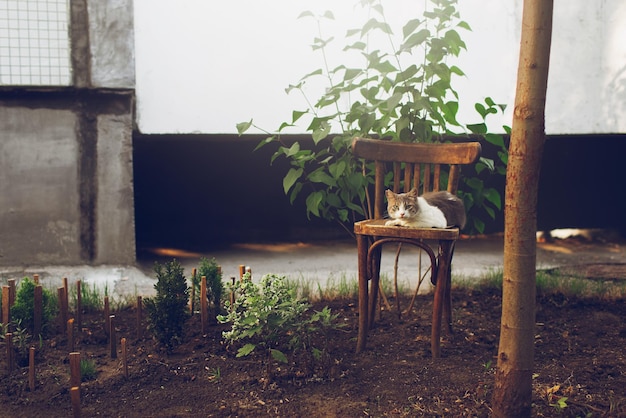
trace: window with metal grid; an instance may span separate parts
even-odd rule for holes
[[[71,72],[69,28],[69,0],[0,0],[0,85],[47,86],[59,86],[70,85],[72,81]]]

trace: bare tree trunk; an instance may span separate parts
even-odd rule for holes
[[[545,136],[545,107],[552,24],[553,0],[524,0],[520,56],[518,70],[516,95],[506,180],[505,203],[505,228],[503,297],[500,340],[495,385],[492,403],[494,417],[531,417],[532,377],[534,355],[534,343],[536,276],[536,208],[539,174]]]

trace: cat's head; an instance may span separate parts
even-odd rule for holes
[[[410,218],[415,216],[419,209],[417,201],[418,194],[415,188],[405,193],[395,193],[390,190],[386,190],[386,195],[388,204],[387,207],[387,211],[390,217],[396,219]]]

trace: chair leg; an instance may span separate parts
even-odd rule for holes
[[[441,323],[443,310],[446,309],[446,316],[449,316],[450,309],[449,296],[450,279],[449,274],[453,244],[453,241],[441,241],[439,245],[439,249],[437,275],[433,305],[433,312],[431,338],[431,350],[433,358],[440,358],[440,352]]]
[[[359,290],[358,301],[358,312],[359,316],[358,321],[359,322],[358,329],[357,345],[356,352],[359,353],[365,349],[369,324],[368,317],[368,303],[369,299],[368,294],[368,267],[367,263],[368,239],[365,235],[356,235],[358,259],[358,286]]]
[[[372,251],[371,258],[371,263],[367,266],[370,268],[369,273],[370,280],[369,299],[368,329],[372,328],[374,324],[376,313],[380,282],[380,269],[381,261],[382,247],[378,247]]]
[[[452,324],[452,319],[451,296],[451,262],[450,262],[447,275],[446,277],[447,283],[445,290],[446,290],[444,297],[444,301],[443,320],[447,327],[447,330],[450,335],[453,333]]]

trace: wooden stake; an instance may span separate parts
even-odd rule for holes
[[[73,332],[74,328],[73,323],[74,325],[74,320],[75,319],[71,318],[67,321],[67,327],[68,347],[69,351],[72,352],[74,351],[74,334]]]
[[[208,314],[207,291],[207,281],[206,276],[202,276],[201,279],[200,299],[201,311],[201,323],[202,335],[206,334],[207,325],[208,319]]]
[[[109,300],[108,296],[104,296],[104,306],[105,332],[108,336],[109,335],[110,325],[110,315],[109,304]]]
[[[197,273],[197,269],[193,267],[192,272],[192,284],[191,288],[190,309],[190,315],[193,316],[194,312],[195,291],[195,282]]]
[[[42,330],[43,312],[43,290],[41,285],[36,285],[34,289],[34,310],[33,314],[34,328],[34,336],[40,335]]]
[[[80,393],[80,388],[78,387],[71,387],[70,391],[72,408],[74,418],[80,418],[81,416]]]
[[[9,375],[12,373],[13,369],[13,351],[12,332],[11,334],[10,332],[5,334],[5,340],[4,338],[6,348],[7,370],[7,371]]]
[[[65,329],[65,326],[68,318],[68,314],[67,307],[65,303],[66,302],[65,295],[65,288],[60,286],[57,290],[59,307],[60,307],[60,323],[61,329]]]
[[[137,335],[137,339],[140,339],[142,336],[142,296],[137,296],[136,320]]]
[[[64,302],[67,314],[66,319],[69,317],[69,294],[68,281],[67,276],[63,278],[64,298],[65,298]]]
[[[7,281],[9,288],[9,307],[12,308],[15,303],[16,295],[16,280],[14,279],[10,279]]]
[[[10,299],[9,294],[10,290],[8,285],[4,285],[6,286],[2,286],[2,323],[5,327],[10,321],[10,306],[9,301]]]
[[[33,280],[35,285],[39,285],[39,274],[33,274]]]
[[[243,279],[243,277],[245,273],[245,265],[239,265],[239,269],[240,279],[241,282]]]
[[[35,350],[36,350],[34,346],[31,346],[29,350],[29,388],[31,392],[33,392],[35,388],[35,379],[36,375],[35,366]]]
[[[121,338],[121,346],[122,356],[124,375],[127,380],[128,378],[128,370],[127,349],[127,343],[126,338]]]
[[[69,352],[70,372],[70,387],[76,387],[80,388],[81,384],[81,370],[80,366],[81,360],[81,356],[79,352]]]
[[[79,332],[81,331],[82,327],[82,284],[81,280],[77,280],[76,283],[76,292],[77,297],[76,301],[75,314],[76,321]]]
[[[115,315],[110,315],[109,318],[109,324],[110,328],[109,332],[110,352],[110,357],[113,359],[117,358],[116,334],[115,327]]]

